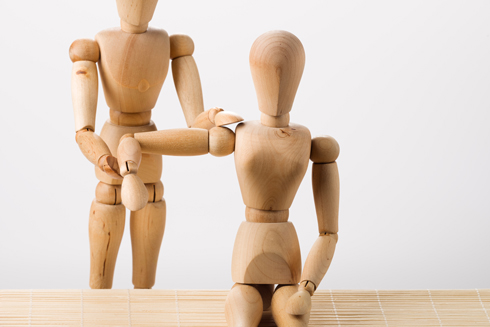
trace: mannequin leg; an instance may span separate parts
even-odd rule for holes
[[[225,305],[225,315],[227,323],[229,327],[257,327],[261,319],[263,310],[263,302],[259,291],[254,287],[250,285],[236,283],[231,289],[227,297]]]
[[[110,289],[112,286],[115,264],[124,229],[125,221],[125,207],[121,204],[120,197],[117,192],[121,186],[111,185],[100,182],[96,190],[96,198],[92,203],[90,210],[89,223],[89,233],[91,260],[90,269],[90,287],[93,289]]]
[[[133,259],[133,284],[135,288],[151,289],[155,283],[155,280],[158,258],[163,237],[165,225],[166,211],[166,204],[163,198],[163,186],[161,182],[153,184],[145,184],[149,192],[149,202],[144,208],[138,211],[131,212],[131,219],[130,224]]]

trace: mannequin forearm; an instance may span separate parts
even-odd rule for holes
[[[306,281],[313,282],[316,290],[326,273],[329,267],[334,254],[338,236],[335,234],[325,234],[319,236],[310,251],[306,260],[301,279],[301,281]]]
[[[223,127],[215,127],[210,130],[197,128],[177,129],[173,129],[142,133],[137,133],[133,136],[140,144],[142,152],[145,153],[175,156],[194,156],[203,155],[209,153],[215,156],[225,156],[234,152],[235,135],[230,129]]]

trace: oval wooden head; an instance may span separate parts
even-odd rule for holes
[[[258,37],[252,46],[249,57],[252,75],[256,91],[260,111],[270,116],[280,116],[287,113],[291,110],[295,95],[301,79],[305,62],[305,53],[302,44],[298,38],[291,33],[284,31],[270,31]]]
[[[157,4],[158,0],[116,0],[119,17],[128,24],[136,26],[148,24],[152,18]]]

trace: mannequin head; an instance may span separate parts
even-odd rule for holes
[[[140,30],[144,28],[145,32],[149,22],[153,16],[158,0],[116,0],[118,11],[119,16],[121,19],[121,25],[127,25],[131,30],[133,26],[135,30]]]
[[[259,105],[259,110],[263,113],[270,116],[281,116],[290,112],[294,101],[295,95],[301,79],[305,62],[305,54],[304,49],[299,39],[294,35],[285,31],[271,31],[260,36],[253,44],[250,53],[250,65]]]

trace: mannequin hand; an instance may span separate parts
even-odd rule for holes
[[[299,289],[296,293],[291,296],[288,301],[285,308],[286,312],[292,315],[303,315],[309,312],[311,308],[311,296],[309,292],[304,289]]]
[[[214,122],[217,127],[223,126],[240,122],[244,120],[242,117],[235,113],[230,111],[222,111],[217,113],[214,119]]]
[[[119,166],[116,158],[111,155],[104,155],[99,159],[98,164],[99,168],[109,176],[114,179],[123,179],[123,178],[119,173]]]
[[[210,129],[214,127],[215,127],[214,121],[216,114],[223,111],[223,109],[222,108],[214,107],[203,112],[197,116],[191,127],[192,128],[201,128],[209,130]]]

